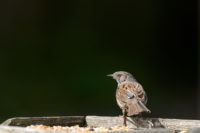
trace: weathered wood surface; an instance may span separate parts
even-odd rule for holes
[[[123,125],[123,117],[114,117],[98,116],[86,116],[86,122],[88,126],[101,127],[111,127],[119,125]],[[127,127],[130,128],[136,129],[137,128],[136,124],[129,121],[129,119],[128,117],[127,123]]]
[[[62,116],[58,117],[21,117],[13,118],[9,119],[3,123],[2,124],[2,125],[7,126],[18,126],[23,127],[31,125],[38,125],[40,124],[52,126],[54,125],[67,126],[79,125],[80,126],[85,126],[106,127],[110,127],[114,126],[123,125],[123,119],[120,115],[120,117],[116,116],[117,117],[103,116],[85,116],[87,117],[81,116]],[[194,120],[174,119],[153,118],[146,118],[132,117],[128,117],[127,120],[127,126],[135,130],[153,129],[156,128],[164,128],[176,130],[187,130],[192,127],[200,127],[200,120]]]
[[[127,126],[130,128],[136,129],[147,128],[149,129],[154,128],[167,128],[175,130],[187,130],[192,127],[195,127],[200,126],[200,120],[192,120],[176,119],[172,119],[154,118],[146,118],[132,117],[128,117],[127,120]],[[122,125],[123,123],[123,118],[121,117],[114,117],[96,116],[86,116],[86,121],[87,125],[92,126],[102,126],[109,127],[118,125]]]
[[[136,118],[127,117],[127,126],[128,128],[139,129],[145,128],[149,129],[154,128],[164,128],[164,127],[157,118],[142,118],[134,117]],[[109,127],[119,125],[123,125],[123,117],[113,117],[97,116],[86,116],[86,121],[87,125],[92,126],[98,126]]]
[[[25,127],[31,125],[39,125],[41,124],[51,126],[55,125],[66,126],[72,126],[74,125],[85,126],[85,117],[83,116],[60,116],[58,117],[18,117],[9,119],[2,123],[1,125],[10,126],[16,126]]]
[[[192,127],[194,128],[190,128],[188,131],[188,133],[200,133],[200,127]]]
[[[177,119],[165,119],[159,118],[160,123],[163,125],[164,125],[165,128],[168,128],[178,130],[188,130],[189,128],[196,127],[200,127],[200,120],[193,120]]]

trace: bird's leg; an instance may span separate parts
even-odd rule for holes
[[[123,117],[124,122],[123,125],[126,126],[127,126],[126,121],[126,109],[122,109]]]

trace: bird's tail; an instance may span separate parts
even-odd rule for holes
[[[137,115],[143,112],[151,113],[151,111],[140,101],[138,101],[133,104],[128,105],[127,115],[129,116],[136,115]]]

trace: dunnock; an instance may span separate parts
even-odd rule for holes
[[[128,116],[136,115],[140,115],[143,111],[144,112],[150,113],[150,110],[145,106],[147,102],[147,96],[143,88],[140,83],[138,83],[134,77],[129,73],[124,71],[119,71],[109,75],[107,76],[110,76],[117,81],[118,85],[116,93],[116,98],[118,106],[122,109],[123,116],[124,120],[124,124],[126,127],[126,112]]]

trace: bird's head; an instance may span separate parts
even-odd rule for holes
[[[127,72],[123,71],[118,71],[112,74],[106,75],[109,76],[116,80],[118,84],[122,84],[128,82],[135,81],[135,80],[131,74]]]

